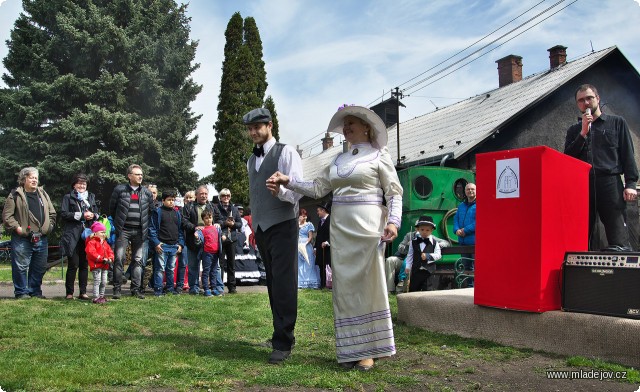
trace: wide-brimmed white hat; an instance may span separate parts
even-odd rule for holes
[[[372,140],[372,146],[375,148],[380,149],[386,146],[388,141],[387,129],[381,118],[373,111],[367,108],[359,106],[347,106],[340,109],[332,116],[327,131],[335,133],[343,134],[343,128],[344,118],[350,115],[363,120],[369,124],[374,134]]]

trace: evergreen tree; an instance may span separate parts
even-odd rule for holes
[[[264,106],[264,108],[268,109],[270,111],[272,118],[273,127],[272,128],[272,133],[275,139],[278,141],[280,140],[279,135],[279,128],[276,109],[275,108],[275,104],[270,94],[265,101]]]
[[[249,111],[258,107],[262,107],[266,85],[266,75],[262,58],[262,48],[254,18],[247,18],[244,23],[240,14],[236,13],[231,17],[225,32],[226,42],[224,51],[225,57],[223,62],[221,84],[218,106],[218,118],[214,127],[216,139],[212,149],[213,174],[209,177],[216,189],[229,188],[232,193],[235,202],[245,204],[249,202],[248,181],[248,175],[246,169],[246,161],[252,149],[252,145],[242,121],[242,116]],[[254,50],[259,50],[260,62],[256,61]],[[250,32],[251,46],[247,40],[247,28]],[[262,64],[261,71],[255,67]]]
[[[258,81],[258,86],[256,92],[258,97],[263,99],[268,85],[266,78],[265,62],[263,60],[263,47],[259,32],[254,17],[247,17],[244,21],[244,41],[251,51],[254,59],[256,74]]]
[[[42,180],[55,203],[69,190],[69,180],[75,172],[85,172],[93,179],[90,188],[103,202],[108,201],[113,185],[126,181],[126,167],[132,163],[141,164],[145,171],[145,182],[157,183],[160,188],[192,189],[198,176],[192,169],[197,138],[192,135],[199,118],[192,113],[189,106],[201,89],[190,77],[198,65],[193,65],[197,43],[189,40],[189,28],[185,5],[178,6],[173,0],[90,0],[81,2],[70,0],[34,0],[23,2],[24,12],[16,21],[8,42],[9,52],[3,63],[9,72],[2,76],[9,88],[0,93],[0,185],[6,189],[15,187],[16,173],[24,166],[37,166]]]

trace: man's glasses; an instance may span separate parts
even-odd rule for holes
[[[577,102],[582,103],[590,102],[596,98],[595,96],[588,96],[581,98],[577,100]]]

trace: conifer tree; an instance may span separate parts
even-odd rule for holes
[[[268,85],[266,78],[265,62],[263,60],[263,47],[259,32],[254,17],[247,17],[244,21],[244,41],[251,51],[254,59],[257,79],[258,79],[258,87],[256,92],[258,97],[263,99]]]
[[[90,189],[104,202],[108,201],[113,185],[126,181],[126,167],[132,163],[141,164],[145,171],[145,183],[154,182],[162,189],[171,187],[183,190],[192,188],[198,176],[192,170],[196,137],[192,135],[199,118],[191,112],[189,106],[201,89],[190,77],[197,66],[193,64],[197,43],[189,40],[190,27],[185,5],[178,6],[173,0],[97,0],[82,2],[67,0],[35,0],[23,2],[24,12],[15,22],[8,45],[10,50],[3,62],[9,72],[2,77],[9,88],[0,93],[0,184],[6,191],[15,186],[16,174],[24,166],[38,166],[41,180],[56,204],[68,190],[70,179],[75,172],[84,172],[91,177]]]
[[[245,204],[249,202],[248,177],[246,169],[246,161],[252,149],[252,145],[242,121],[242,116],[249,111],[262,106],[267,83],[262,58],[262,48],[257,27],[252,17],[243,21],[240,13],[236,13],[231,17],[225,32],[226,40],[218,106],[218,118],[214,127],[216,139],[212,149],[213,173],[210,178],[216,189],[228,188],[232,193],[234,202]],[[249,45],[248,36],[252,43]],[[257,62],[256,55],[260,56]]]
[[[270,111],[272,118],[273,127],[272,128],[272,133],[275,139],[278,141],[280,140],[279,135],[279,126],[277,117],[277,113],[275,108],[275,104],[270,94],[265,101],[264,107]]]

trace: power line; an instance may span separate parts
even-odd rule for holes
[[[535,8],[546,0],[542,0],[516,17],[491,32],[453,55],[434,66],[414,77],[405,82],[402,83],[398,86],[400,87],[414,80],[432,70],[461,54],[467,50],[495,33]]]
[[[503,45],[519,36],[529,30],[553,16],[578,1],[579,0],[574,0],[569,4],[550,15],[536,23],[530,27],[510,38],[504,42],[500,44],[486,52],[464,64],[456,68],[435,80],[417,89],[413,90],[413,92],[417,92],[430,85],[440,80],[454,72],[477,60],[482,57],[491,52],[497,49]],[[448,67],[438,73],[438,74],[450,68]],[[563,0],[555,4],[562,2],[565,0]],[[452,65],[460,63],[458,62]],[[413,85],[417,87],[417,84]],[[436,76],[436,74],[432,76]]]
[[[518,26],[485,45],[466,56],[442,69],[435,73],[430,75],[411,85],[403,89],[404,91],[409,90],[440,74],[451,68],[474,55],[480,52],[488,47],[523,27],[524,26],[539,17],[566,0],[559,0],[559,1],[534,16]],[[506,41],[505,43],[516,37],[520,35],[521,33]],[[524,30],[526,31],[531,28]],[[552,17],[555,13],[551,15]],[[546,17],[543,21],[547,19]],[[504,44],[499,45],[498,47]],[[490,51],[485,53],[489,53]]]
[[[401,91],[407,91],[433,78],[472,56],[478,53],[512,33],[518,30],[532,21],[543,15],[566,0],[560,0],[554,4],[523,23],[477,50],[435,73],[424,78],[408,87],[406,87]],[[468,50],[470,48],[521,17],[547,0],[542,0],[517,16],[477,41],[443,61],[414,77],[399,85],[404,85],[412,81],[443,64]],[[494,48],[482,54],[475,59],[470,61],[439,78],[435,81],[441,80],[444,76],[448,76],[453,72],[469,64],[479,58],[487,54],[534,27],[543,21],[549,18],[549,16]],[[391,93],[393,89],[387,91],[383,91],[383,94],[372,101],[367,106],[371,105],[380,99],[384,98],[387,93]],[[566,8],[578,0],[576,0],[551,15],[552,16]],[[412,92],[418,91],[426,86],[425,86]],[[431,82],[427,86],[432,84]]]

